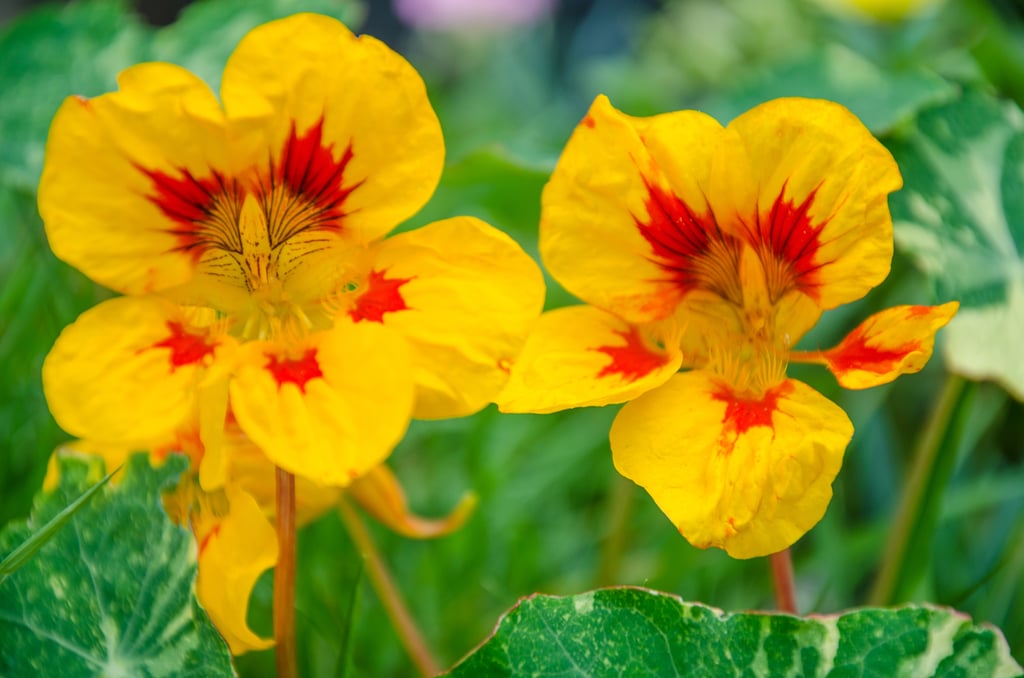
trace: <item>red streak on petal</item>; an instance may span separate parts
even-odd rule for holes
[[[356,299],[355,306],[349,310],[350,317],[356,322],[364,321],[383,322],[383,317],[385,313],[401,311],[409,309],[400,291],[401,287],[414,278],[385,278],[386,271],[378,271],[374,270],[366,277],[366,290]]]
[[[809,212],[815,198],[817,188],[813,191],[799,204],[784,198],[785,184],[767,215],[758,219],[755,237],[761,242],[752,244],[764,246],[781,261],[789,265],[794,282],[802,291],[816,298],[821,264],[815,260],[820,244],[819,236],[825,223],[816,225],[811,223]]]
[[[593,117],[588,115],[582,119],[582,124],[589,128],[593,129],[596,123]]]
[[[825,353],[830,366],[834,372],[843,373],[855,370],[884,374],[891,372],[907,355],[921,348],[920,343],[915,341],[890,349],[886,349],[867,345],[867,338],[863,332],[858,329],[849,336],[838,346]]]
[[[351,142],[337,160],[334,156],[333,144],[323,145],[323,117],[301,135],[297,135],[294,121],[282,151],[280,163],[273,179],[287,186],[294,194],[307,200],[317,208],[318,212],[313,226],[319,229],[341,230],[341,218],[346,215],[341,206],[349,194],[359,186],[361,182],[346,187],[342,186],[344,171],[354,155]]]
[[[207,343],[207,337],[190,333],[178,322],[169,321],[165,324],[170,332],[170,336],[152,346],[152,348],[170,348],[170,369],[171,373],[180,367],[197,363],[203,361],[208,355],[212,355],[217,343]]]
[[[597,375],[597,378],[614,375],[620,375],[623,379],[632,382],[646,375],[664,365],[668,362],[668,356],[653,352],[649,350],[636,327],[631,327],[626,331],[618,331],[614,333],[626,340],[625,346],[603,346],[592,349],[605,354],[612,359],[610,363],[603,367]]]
[[[240,244],[236,242],[237,238],[210,223],[226,216],[221,212],[223,202],[240,202],[244,193],[236,181],[227,179],[217,171],[211,170],[210,176],[197,178],[189,170],[178,168],[179,177],[175,177],[160,171],[136,167],[152,181],[153,194],[147,197],[175,225],[164,230],[176,236],[179,243],[175,250],[191,254],[194,261],[198,261],[209,246],[215,245],[234,250],[240,250]]]
[[[772,418],[773,413],[778,409],[779,398],[791,392],[793,388],[792,383],[784,382],[778,386],[767,391],[762,398],[757,400],[737,397],[728,387],[724,387],[712,393],[712,398],[726,404],[725,412],[722,420],[724,436],[731,441],[726,452],[730,452],[737,436],[747,433],[752,427],[761,426],[774,429]]]
[[[281,360],[274,354],[265,354],[269,361],[265,367],[271,373],[278,384],[279,388],[286,383],[293,383],[299,388],[301,392],[305,394],[306,384],[312,379],[322,377],[323,374],[316,358],[317,348],[308,348],[302,357],[296,360],[288,359]]]
[[[918,317],[923,317],[931,315],[933,312],[935,307],[924,305],[913,305],[908,307],[907,312],[907,319]]]
[[[713,216],[709,213],[698,215],[688,205],[672,192],[667,191],[645,179],[649,194],[646,203],[648,218],[646,223],[636,218],[636,224],[640,233],[652,247],[654,259],[685,292],[697,286],[702,282],[696,260],[707,252],[712,235],[719,235]]]
[[[201,557],[213,538],[218,536],[222,525],[218,523],[201,539],[199,546],[199,556]]]

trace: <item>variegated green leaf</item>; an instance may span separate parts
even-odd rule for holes
[[[1004,638],[996,628],[974,625],[963,613],[931,606],[908,606],[896,609],[864,609],[808,618],[766,613],[726,613],[700,604],[686,603],[676,596],[640,588],[610,588],[565,597],[536,595],[525,598],[501,619],[494,634],[450,672],[450,677],[501,676],[791,676],[795,677],[922,676],[1021,676],[1021,668],[1011,656]]]
[[[175,456],[157,470],[150,467],[144,455],[135,456],[121,473],[120,483],[105,486],[22,567],[0,584],[0,675],[10,678],[52,676],[221,676],[234,674],[228,649],[200,606],[194,594],[197,560],[195,541],[189,531],[172,523],[162,509],[160,490],[175,481],[186,465],[186,459]],[[9,553],[103,475],[97,464],[74,458],[60,459],[60,484],[55,490],[39,494],[28,522],[9,524],[0,535],[0,555]]]

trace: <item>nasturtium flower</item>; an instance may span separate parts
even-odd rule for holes
[[[120,74],[118,91],[92,98],[68,97],[51,123],[38,204],[55,255],[123,296],[102,302],[65,328],[44,362],[42,384],[57,424],[112,463],[134,449],[158,457],[175,450],[188,453],[193,465],[167,501],[171,516],[194,531],[199,553],[198,596],[235,653],[267,645],[245,625],[248,596],[258,575],[277,562],[276,536],[271,523],[275,467],[296,474],[298,517],[307,520],[335,505],[345,490],[383,522],[409,536],[432,537],[458,527],[472,507],[470,499],[445,520],[428,521],[409,514],[400,485],[383,464],[413,418],[444,418],[473,414],[496,398],[544,300],[541,271],[512,239],[476,218],[454,217],[386,238],[389,232],[423,206],[437,186],[445,157],[441,130],[420,77],[404,59],[370,36],[355,37],[344,25],[325,16],[302,14],[259,26],[244,37],[226,64],[219,98],[189,71],[167,63],[138,64]]]
[[[38,200],[54,253],[96,281],[126,295],[91,308],[59,337],[43,368],[44,386],[53,415],[70,434],[97,442],[146,441],[180,429],[195,401],[200,407],[204,486],[224,483],[224,464],[217,449],[228,410],[244,432],[279,468],[340,488],[378,466],[401,438],[411,417],[440,418],[471,414],[493,400],[543,300],[543,283],[538,268],[512,239],[474,217],[455,217],[385,239],[389,231],[424,205],[436,186],[443,166],[444,139],[420,77],[404,59],[370,36],[356,37],[334,19],[305,13],[258,27],[244,37],[225,65],[219,100],[202,81],[180,67],[164,63],[139,64],[120,74],[118,91],[93,98],[68,97],[52,122]]]
[[[616,470],[645,488],[682,534],[697,547],[717,546],[740,558],[766,555],[788,547],[822,518],[853,427],[842,409],[805,384],[786,375],[789,362],[824,363],[848,389],[870,387],[920,369],[931,355],[935,332],[954,315],[957,305],[899,307],[875,314],[832,350],[799,352],[793,348],[825,311],[861,298],[889,274],[894,238],[886,195],[902,186],[894,159],[851,113],[833,102],[784,98],[755,107],[725,127],[701,112],[681,111],[646,118],[628,117],[599,96],[572,135],[543,194],[540,245],[542,259],[555,279],[587,304],[549,311],[537,322],[498,402],[504,412],[544,412],[629,401],[616,417],[609,436]]]

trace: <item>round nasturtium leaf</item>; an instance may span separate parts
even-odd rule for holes
[[[451,670],[451,677],[500,676],[762,676],[838,677],[881,676],[1021,676],[1021,667],[1011,657],[1004,636],[994,627],[974,625],[964,614],[940,607],[911,605],[895,609],[863,609],[806,618],[770,613],[729,613],[652,590],[622,586],[563,597],[536,594],[523,599],[502,618],[492,636]]]
[[[145,455],[135,455],[112,482],[99,491],[22,566],[0,583],[0,675],[10,678],[52,676],[233,676],[234,672],[228,648],[197,601],[194,590],[197,567],[197,549],[191,532],[170,522],[161,503],[161,490],[174,483],[187,464],[187,459],[175,455],[159,468],[151,469]],[[8,524],[0,534],[0,558],[11,552],[102,477],[97,465],[77,458],[61,458],[59,487],[39,493],[28,521]]]
[[[980,92],[968,90],[958,100],[927,110],[919,116],[915,128],[902,138],[888,143],[904,176],[905,188],[891,196],[896,242],[934,282],[939,300],[960,300],[960,310],[944,331],[944,357],[949,370],[973,380],[993,379],[1019,400],[1024,400],[1024,352],[1020,338],[1024,333],[1024,120],[1024,114],[1016,104],[1000,101]]]

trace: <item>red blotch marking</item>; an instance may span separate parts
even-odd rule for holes
[[[304,394],[307,382],[312,379],[322,377],[323,374],[316,358],[317,348],[308,348],[302,357],[296,360],[288,359],[281,359],[277,356],[272,354],[265,354],[269,361],[265,367],[273,376],[278,384],[279,388],[286,383],[294,383]]]
[[[897,364],[909,354],[920,348],[920,343],[915,341],[890,349],[885,349],[867,345],[867,338],[862,330],[858,329],[844,340],[839,346],[824,353],[830,366],[836,372],[843,373],[855,370],[871,372],[878,374],[885,374],[893,370]]]
[[[199,544],[199,556],[201,557],[213,538],[218,536],[222,525],[218,523],[203,537]]]
[[[138,169],[150,179],[155,193],[146,197],[176,226],[163,230],[177,237],[179,244],[174,250],[189,253],[196,262],[209,246],[216,245],[240,250],[240,243],[224,241],[232,235],[210,224],[211,220],[216,220],[219,205],[226,201],[240,204],[245,193],[236,181],[227,179],[219,172],[212,170],[210,176],[197,178],[188,170],[179,167],[177,177],[155,170],[150,170],[137,165]]]
[[[684,291],[699,286],[701,282],[699,271],[694,262],[707,252],[712,235],[722,237],[711,213],[697,215],[681,198],[644,179],[649,194],[646,203],[649,220],[645,223],[635,218],[638,230],[652,248],[656,261]]]
[[[348,311],[350,316],[355,322],[367,320],[375,322],[382,322],[385,313],[395,312],[409,309],[400,291],[401,287],[414,278],[385,278],[386,271],[378,271],[374,270],[367,277],[365,282],[366,290],[356,299],[354,307]]]
[[[595,127],[596,123],[593,117],[588,114],[582,119],[582,124],[591,129]]]
[[[668,356],[659,354],[649,350],[636,327],[631,327],[626,331],[618,331],[614,333],[626,340],[626,344],[622,346],[603,346],[591,349],[606,354],[611,358],[611,362],[602,368],[597,377],[620,375],[623,379],[632,382],[662,366],[668,362]]]
[[[785,184],[766,216],[757,220],[757,231],[753,236],[759,241],[751,244],[766,246],[775,257],[789,265],[796,285],[803,291],[816,298],[819,284],[819,274],[822,263],[816,262],[815,257],[821,244],[819,238],[824,223],[817,225],[812,224],[809,215],[817,190],[812,191],[799,205],[784,198]]]
[[[279,166],[274,170],[272,165],[272,177],[274,181],[284,184],[296,195],[306,199],[316,207],[317,211],[312,223],[306,224],[304,228],[328,229],[337,231],[341,229],[341,218],[347,213],[341,208],[348,195],[363,182],[359,182],[347,187],[342,186],[345,170],[354,156],[351,142],[338,159],[334,159],[333,144],[323,145],[323,117],[302,134],[298,136],[294,121],[282,151]]]
[[[761,399],[757,400],[737,397],[726,386],[712,393],[712,398],[718,401],[726,403],[726,407],[722,422],[724,429],[723,433],[731,441],[726,452],[731,451],[735,438],[758,426],[773,428],[772,415],[778,408],[779,398],[788,394],[794,389],[790,382],[784,382],[778,386],[767,391]]]
[[[197,363],[203,361],[208,355],[212,355],[217,343],[207,343],[207,337],[189,333],[180,322],[167,321],[166,325],[171,334],[165,339],[155,344],[150,348],[170,348],[170,356],[171,373],[180,367]]]
[[[923,305],[912,305],[907,308],[907,319],[929,316],[933,313],[934,307]]]

